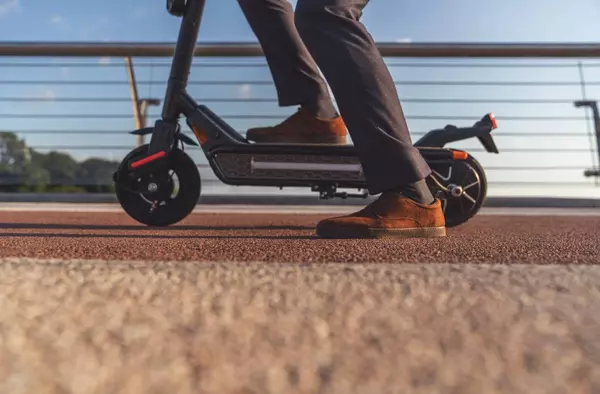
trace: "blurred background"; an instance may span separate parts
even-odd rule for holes
[[[398,89],[414,141],[431,129],[472,124],[490,111],[497,116],[499,127],[494,133],[500,155],[487,154],[475,139],[451,145],[467,150],[483,164],[489,181],[488,196],[600,197],[599,176],[585,176],[585,172],[599,168],[593,113],[589,108],[575,108],[574,101],[600,99],[600,58],[563,58],[557,54],[556,58],[438,58],[386,57]],[[0,191],[4,193],[92,193],[96,195],[112,192],[112,173],[121,159],[141,141],[128,133],[140,124],[152,125],[160,114],[171,58],[135,57],[130,58],[141,117],[136,119],[132,97],[132,80],[126,57],[99,56],[95,57],[51,56],[10,56],[0,50]],[[599,43],[600,3],[596,0],[579,0],[566,9],[560,0],[517,0],[400,2],[396,0],[376,0],[366,8],[363,20],[378,43],[408,46],[423,43]],[[21,43],[151,43],[172,44],[176,41],[180,19],[167,15],[163,1],[106,0],[99,2],[28,0],[0,0],[0,41],[11,46]],[[271,76],[263,57],[196,57],[190,78],[189,93],[211,108],[242,133],[249,127],[278,123],[296,108],[279,108]],[[198,43],[257,43],[235,1],[208,1]],[[310,190],[234,187],[220,184],[212,173],[200,148],[191,147],[187,150],[198,163],[203,181],[203,194],[275,194],[312,195]],[[192,135],[186,124],[182,125],[187,134]]]

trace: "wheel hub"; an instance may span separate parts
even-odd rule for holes
[[[138,180],[139,184],[139,189],[142,195],[150,202],[157,202],[164,201],[170,198],[172,193],[174,189],[172,179],[169,177],[159,180],[155,176],[151,175],[145,179],[143,178]]]
[[[158,184],[153,182],[150,182],[148,185],[147,190],[148,188],[148,192],[152,193],[156,193],[158,190]]]
[[[463,188],[460,186],[454,184],[450,184],[448,185],[448,189],[449,191],[451,196],[457,198],[461,197],[463,193]]]
[[[449,166],[440,165],[432,167],[432,173],[428,180],[428,184],[436,197],[441,200],[443,210],[446,220],[447,227],[453,227],[466,221],[478,211],[485,196],[485,180],[483,171],[480,167],[477,162],[471,160],[470,162],[456,161]]]

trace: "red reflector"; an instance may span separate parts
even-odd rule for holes
[[[497,121],[494,114],[490,113],[488,115],[492,123],[492,129],[496,129],[497,127]]]
[[[468,154],[466,152],[462,151],[454,151],[453,150],[452,155],[453,160],[465,160],[468,158]]]
[[[154,154],[134,162],[131,165],[132,168],[136,168],[140,166],[165,156],[167,152],[161,151]]]

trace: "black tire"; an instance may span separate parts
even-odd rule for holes
[[[171,180],[169,184],[163,184],[159,186],[163,192],[154,210],[151,210],[153,196],[149,193],[137,193],[116,184],[116,196],[121,206],[127,214],[140,223],[150,226],[169,226],[182,220],[190,214],[196,206],[199,200],[201,188],[200,174],[194,161],[180,149],[174,148],[168,156],[168,167],[171,174]],[[148,145],[143,145],[130,152],[122,161],[121,166],[125,165],[130,160],[143,157],[147,154]],[[176,176],[179,184],[178,191],[174,183],[173,177]],[[171,193],[166,197],[164,193]],[[136,181],[142,181],[141,177]],[[172,193],[177,192],[174,197]]]
[[[454,160],[451,166],[447,165],[432,165],[433,173],[428,177],[427,182],[434,196],[440,194],[446,199],[442,201],[447,227],[455,227],[465,223],[478,213],[485,201],[487,194],[487,180],[484,169],[476,159],[469,154],[466,160]],[[454,196],[450,193],[443,191],[443,188],[447,188],[452,185],[456,185],[462,188],[462,193],[458,196]],[[456,192],[458,195],[459,189]]]

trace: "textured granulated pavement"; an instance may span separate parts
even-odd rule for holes
[[[122,213],[0,212],[0,256],[160,260],[315,262],[390,262],[413,263],[421,262],[462,263],[559,263],[563,264],[578,263],[592,264],[600,262],[600,216],[582,217],[478,216],[463,226],[448,231],[448,236],[442,239],[374,240],[325,240],[314,237],[314,225],[327,215],[235,214],[193,214],[179,225],[161,229],[152,229],[138,224]]]
[[[118,213],[0,212],[0,271],[0,393],[244,393],[600,393],[600,217],[568,217],[480,216],[462,227],[450,230],[446,239],[420,240],[322,240],[314,237],[314,225],[324,215],[191,215],[181,225],[163,229],[149,229]],[[68,258],[103,259],[83,261]]]
[[[523,265],[377,264],[373,265],[248,263],[49,261],[0,260],[0,393],[33,393],[257,393],[545,393],[600,393],[600,265]]]

